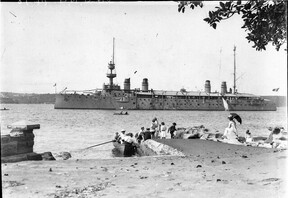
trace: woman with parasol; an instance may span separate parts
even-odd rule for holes
[[[238,134],[235,120],[233,119],[236,119],[241,125],[241,120],[240,116],[234,113],[231,113],[228,117],[229,121],[227,129],[226,127],[223,135],[223,137],[226,141],[227,139],[227,143],[232,143],[236,144],[241,143],[238,140]]]

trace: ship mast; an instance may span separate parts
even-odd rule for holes
[[[114,65],[114,58],[115,46],[114,47],[115,43],[115,38],[113,36],[113,49],[112,62]]]
[[[107,77],[108,77],[110,82],[109,85],[109,89],[113,89],[114,88],[113,79],[114,78],[116,77],[116,74],[113,70],[115,69],[114,56],[114,46],[115,38],[113,38],[113,50],[112,61],[110,61],[109,65],[108,63],[108,68],[110,71],[110,73],[107,73]]]
[[[233,72],[234,79],[233,92],[235,95],[236,91],[236,47],[235,45],[233,50],[234,52],[234,74]]]

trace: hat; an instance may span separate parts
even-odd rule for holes
[[[146,128],[146,130],[150,130],[150,128]]]
[[[125,132],[127,130],[123,129],[122,128],[121,132]]]

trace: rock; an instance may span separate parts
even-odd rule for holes
[[[72,157],[70,153],[68,152],[61,152],[58,154],[54,153],[54,155],[56,158],[57,160],[57,158],[61,159],[66,160]]]
[[[45,160],[49,161],[52,160],[56,160],[53,156],[51,152],[43,152],[45,153],[41,153],[42,159]]]
[[[202,166],[201,165],[197,165],[196,168],[201,168]]]
[[[226,162],[224,161],[222,161],[222,164],[226,164]]]
[[[34,153],[30,153],[28,154],[27,155],[27,160],[33,160],[38,161],[42,160],[42,156],[39,154]]]

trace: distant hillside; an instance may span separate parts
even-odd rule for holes
[[[19,93],[5,92],[1,92],[0,95],[0,103],[3,104],[45,104],[43,103],[50,104],[54,104],[55,102],[55,94],[34,94]]]
[[[0,95],[0,103],[3,104],[45,104],[43,103],[50,104],[54,104],[55,102],[55,94],[35,94],[19,93],[5,92],[1,92]],[[277,107],[287,106],[287,98],[284,96],[262,96],[263,98],[271,100],[276,103]]]

